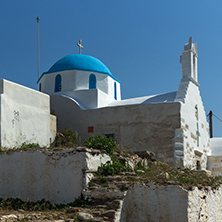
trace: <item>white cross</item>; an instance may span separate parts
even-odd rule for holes
[[[77,42],[77,46],[79,47],[79,54],[81,54],[81,49],[83,49],[83,46],[81,44],[82,40],[80,39],[78,44]]]

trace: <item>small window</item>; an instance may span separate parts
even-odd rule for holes
[[[41,93],[41,82],[39,85],[39,90]]]
[[[94,74],[90,74],[89,79],[89,89],[96,89],[96,76]]]
[[[106,134],[104,135],[108,138],[112,138],[114,141],[114,134]]]
[[[117,90],[116,81],[114,84],[114,99],[117,100]]]
[[[196,168],[196,170],[201,170],[201,161],[202,153],[199,151],[195,150],[194,152],[195,154]]]
[[[201,165],[199,160],[197,160],[196,163],[196,170],[201,170]]]
[[[62,90],[61,79],[62,79],[60,74],[58,74],[55,79],[55,87],[54,92],[58,92]]]

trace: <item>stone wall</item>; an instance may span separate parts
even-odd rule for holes
[[[145,222],[149,221],[156,222],[161,222],[178,221],[182,222],[215,221],[222,221],[222,187],[214,188],[209,187],[204,189],[199,189],[195,187],[191,190],[188,191],[180,187],[175,185],[165,186],[159,186],[152,184],[146,185],[140,184],[136,184],[130,188],[126,195],[124,199],[122,211],[121,216],[121,222]]]
[[[12,153],[1,153],[0,158],[0,198],[19,198],[25,201],[29,200],[36,201],[43,199],[48,200],[53,203],[67,203],[72,202],[81,195],[81,192],[88,182],[91,176],[91,172],[96,171],[101,164],[110,160],[110,157],[97,151],[93,151],[85,148],[70,149],[57,151],[50,150],[46,151],[35,150],[37,151],[24,151],[22,152],[16,151]]]
[[[207,167],[207,169],[211,171],[211,175],[213,176],[222,175],[222,156],[208,156]]]
[[[212,175],[212,176],[221,175],[222,175],[222,138],[220,137],[216,138],[211,138],[210,141],[211,152],[209,156],[208,155],[207,164],[207,169],[211,171]]]
[[[51,106],[52,110],[58,118],[58,130],[69,127],[78,132],[82,139],[82,142],[89,137],[96,134],[113,136],[117,143],[129,152],[138,151],[151,151],[155,153],[158,160],[166,162],[173,166],[175,166],[174,142],[176,130],[180,128],[180,103],[167,103],[145,104],[110,107],[97,109],[83,110],[79,107],[78,102],[73,99],[68,98],[56,95],[52,95],[51,98]]]
[[[207,160],[207,156],[210,152],[209,137],[209,128],[208,123],[206,119],[206,115],[203,104],[200,94],[199,88],[199,84],[192,79],[182,79],[177,94],[176,101],[181,102],[181,111],[180,109],[181,117],[181,128],[179,133],[178,131],[178,136],[175,141],[175,150],[176,150],[183,155],[183,163],[182,167],[186,167],[194,169],[206,169]],[[183,151],[182,153],[179,151]]]

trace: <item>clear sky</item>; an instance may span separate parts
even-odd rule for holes
[[[141,0],[37,0],[0,0],[0,77],[32,88],[37,89],[37,30],[36,17],[40,16],[40,74],[46,71],[57,61],[66,55],[78,53],[77,43],[81,38],[84,48],[82,53],[96,57],[106,64],[114,76],[121,81],[122,91],[122,98],[128,98],[177,91],[181,78],[181,65],[178,60],[184,45],[191,35],[198,48],[198,65],[200,89],[206,113],[212,110],[215,115],[222,119],[222,105],[221,101],[222,91],[222,4],[222,0]],[[214,136],[222,136],[222,123],[214,117]]]

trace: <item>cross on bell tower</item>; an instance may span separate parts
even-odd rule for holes
[[[77,45],[79,48],[79,54],[81,54],[81,49],[83,49],[83,46],[81,45],[82,41],[80,38],[79,43],[77,43]]]

